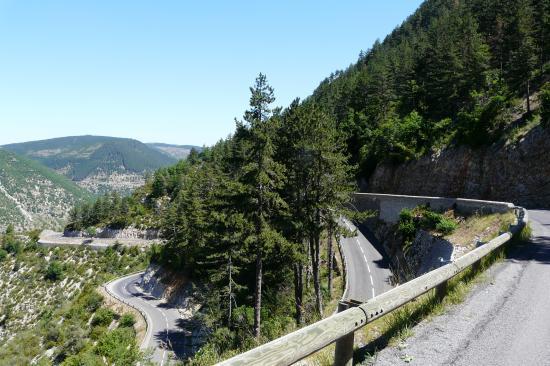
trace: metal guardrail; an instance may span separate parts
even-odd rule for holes
[[[358,306],[344,310],[345,306],[341,307],[342,311],[327,318],[220,363],[225,366],[250,365],[290,365],[336,342],[335,359],[335,365],[351,365],[353,353],[353,340],[354,332],[374,320],[384,316],[432,289],[436,289],[436,295],[440,297],[445,295],[448,281],[467,268],[473,265],[477,265],[481,259],[500,247],[507,242],[527,224],[528,220],[527,211],[523,208],[515,206],[514,210],[517,218],[517,225],[511,225],[509,231],[503,234],[452,262],[381,294]]]
[[[142,316],[145,322],[146,330],[145,335],[140,346],[141,350],[146,347],[146,343],[148,339],[147,335],[151,329],[151,321],[148,317],[146,313],[140,309],[126,301],[114,293],[110,291],[108,285],[116,281],[121,280],[128,277],[143,273],[146,271],[137,271],[132,273],[131,273],[124,276],[113,279],[101,285],[108,294],[118,301],[130,307],[139,312]]]

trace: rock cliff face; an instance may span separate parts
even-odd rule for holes
[[[512,202],[530,208],[543,208],[550,207],[550,129],[544,129],[539,126],[531,130],[524,138],[513,144],[500,143],[477,149],[462,146],[445,149],[438,154],[423,157],[417,160],[398,165],[380,164],[366,183],[362,184],[362,190],[371,192],[418,195],[471,198]]]

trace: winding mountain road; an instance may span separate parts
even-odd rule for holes
[[[389,261],[382,255],[383,250],[379,244],[367,230],[361,227],[357,229],[348,219],[342,219],[343,225],[353,232],[356,230],[357,236],[347,238],[341,237],[341,245],[346,262],[347,274],[347,290],[344,296],[344,300],[353,300],[364,302],[392,288],[390,282],[391,272],[389,268]],[[365,235],[369,236],[368,240]]]
[[[139,273],[117,279],[106,286],[108,291],[114,296],[140,310],[145,314],[148,326],[146,334],[141,348],[153,350],[151,361],[162,366],[169,363],[171,356],[177,356],[179,357],[185,353],[185,341],[182,325],[181,317],[177,309],[169,305],[163,301],[143,292],[138,286],[141,280],[143,273]]]

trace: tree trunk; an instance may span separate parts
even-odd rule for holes
[[[260,249],[258,249],[256,255],[256,273],[255,286],[254,309],[254,322],[253,333],[255,338],[259,340],[260,334],[261,312],[261,298],[262,276],[262,254]]]
[[[332,291],[333,269],[333,261],[334,257],[333,252],[332,228],[330,226],[328,231],[327,246],[327,254],[328,276],[328,286],[329,298],[332,299]]]
[[[232,311],[232,267],[231,256],[229,256],[228,266],[229,268],[229,300],[229,305],[228,322],[228,326],[231,327]]]
[[[322,299],[320,281],[320,240],[318,235],[311,240],[313,263],[313,276],[314,286],[316,301],[316,308],[320,317],[322,317],[323,312],[322,303]]]
[[[295,316],[297,325],[303,324],[303,263],[295,263],[294,266],[294,279],[295,301],[295,307],[296,312]]]
[[[527,97],[526,101],[527,103],[527,113],[529,114],[531,113],[530,100],[530,81],[531,80],[527,79],[526,87]]]
[[[311,277],[311,265],[313,261],[313,257],[311,247],[312,249],[311,240],[310,240],[306,246],[307,254],[307,261],[305,271],[306,276],[305,281],[305,283],[306,289],[310,290],[309,289]]]

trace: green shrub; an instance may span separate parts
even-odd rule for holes
[[[139,359],[139,351],[136,345],[133,329],[128,328],[118,328],[104,334],[99,340],[95,350],[98,355],[106,357],[111,362],[108,364],[121,365],[134,365]]]
[[[46,270],[45,278],[52,281],[57,281],[62,279],[64,274],[64,269],[63,264],[58,261],[51,261]]]
[[[92,340],[96,340],[100,339],[102,335],[108,331],[107,327],[105,326],[94,326],[91,331],[90,333],[90,337]]]
[[[445,235],[449,235],[455,231],[458,225],[457,224],[454,220],[446,218],[443,217],[440,221],[436,226],[435,229],[441,233]]]
[[[94,290],[85,295],[84,301],[84,305],[87,311],[91,312],[95,312],[98,308],[99,309],[103,301],[103,296]]]
[[[134,318],[133,314],[127,313],[126,313],[120,318],[119,323],[119,327],[133,327],[133,326],[136,322],[135,318]]]
[[[426,210],[424,212],[423,210],[422,223],[422,227],[426,229],[436,229],[436,228],[445,218],[440,214],[432,211]]]
[[[17,240],[14,236],[6,234],[3,239],[3,249],[10,253],[17,254],[21,252],[22,252],[23,246],[21,242],[22,241]]]
[[[399,217],[400,221],[412,221],[414,217],[412,209],[404,208],[400,211]]]
[[[398,228],[399,232],[401,232],[404,237],[409,238],[415,235],[417,228],[413,221],[402,221],[401,223],[400,221]]]
[[[99,325],[100,326],[108,326],[112,321],[114,317],[114,313],[109,309],[105,308],[99,308],[95,313],[91,323],[95,326]]]
[[[0,262],[4,260],[7,256],[7,254],[8,254],[6,250],[0,248]]]
[[[56,326],[50,325],[46,331],[46,333],[44,337],[44,343],[47,348],[50,348],[54,346],[57,346],[62,339],[63,339],[63,334],[59,326]]]

